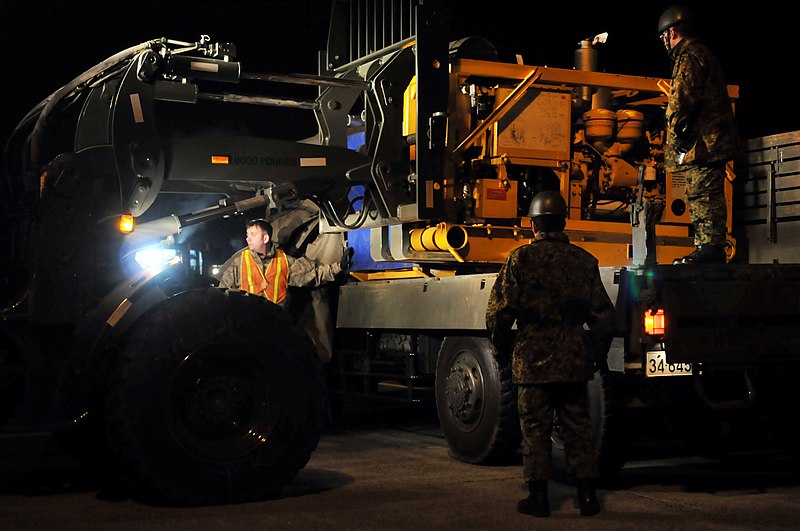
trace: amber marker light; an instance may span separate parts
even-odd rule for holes
[[[120,216],[118,228],[121,233],[126,234],[133,233],[135,226],[134,216],[130,214],[122,214]]]
[[[229,164],[229,158],[228,156],[220,155],[212,155],[211,158],[211,164],[214,165],[218,165],[220,164],[225,165]]]
[[[651,309],[647,309],[644,314],[644,329],[645,333],[652,336],[663,335],[665,332],[665,318],[664,309],[659,309],[654,315]]]

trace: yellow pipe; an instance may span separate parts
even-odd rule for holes
[[[412,229],[410,232],[410,244],[412,250],[417,252],[434,251],[455,251],[465,247],[468,239],[466,231],[463,226],[458,225],[448,224],[443,222],[431,227]]]

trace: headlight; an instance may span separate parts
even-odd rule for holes
[[[177,254],[177,250],[168,248],[158,247],[149,247],[136,252],[134,257],[137,263],[145,270],[159,270],[165,267],[167,263],[176,258]]]

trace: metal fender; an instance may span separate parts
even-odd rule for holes
[[[108,369],[109,359],[124,341],[126,334],[141,317],[165,300],[186,289],[185,268],[177,261],[160,270],[146,270],[132,276],[112,290],[76,327],[75,339],[68,357],[69,366],[59,383],[50,423],[55,426],[71,427],[84,422],[91,413],[93,396]]]

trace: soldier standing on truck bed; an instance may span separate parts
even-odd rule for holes
[[[667,142],[665,154],[666,170],[685,176],[687,204],[694,229],[694,242],[696,250],[684,257],[675,260],[675,264],[727,263],[725,250],[727,211],[724,190],[726,175],[726,163],[741,154],[743,147],[738,131],[720,64],[712,52],[695,38],[693,25],[695,21],[693,14],[684,6],[672,6],[663,12],[658,22],[659,36],[669,55],[672,65],[672,79],[666,115],[667,125]]]
[[[534,242],[511,251],[500,271],[491,292],[486,313],[486,323],[500,363],[511,356],[512,380],[518,390],[518,408],[523,439],[523,474],[529,488],[529,496],[518,503],[518,512],[539,517],[549,517],[548,482],[551,475],[551,434],[556,412],[563,431],[568,469],[577,479],[580,514],[591,517],[601,511],[593,484],[599,473],[588,406],[587,382],[596,366],[607,371],[607,354],[613,334],[613,306],[601,280],[597,260],[586,251],[570,243],[563,231],[567,212],[565,201],[557,191],[543,191],[533,198],[529,211],[535,236]],[[515,321],[518,329],[515,337],[511,329]],[[591,331],[583,329],[586,322]]]

